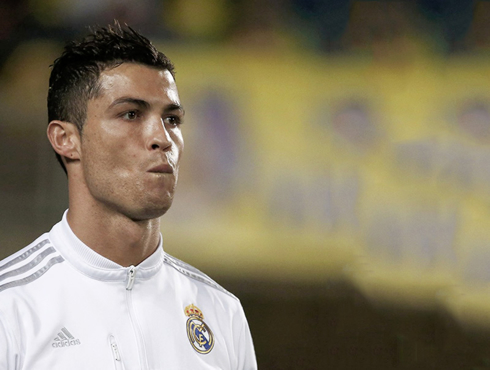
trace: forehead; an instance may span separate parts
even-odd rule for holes
[[[131,96],[139,99],[150,100],[166,99],[173,103],[179,104],[179,98],[176,84],[172,75],[167,69],[160,69],[135,63],[124,63],[116,67],[109,69],[103,71],[99,78],[99,83],[100,89],[98,98],[113,100],[125,96]]]

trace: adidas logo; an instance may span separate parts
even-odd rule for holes
[[[52,342],[52,347],[57,348],[67,347],[69,346],[80,345],[81,343],[79,339],[75,339],[73,335],[64,327],[61,330],[54,339],[53,344]]]

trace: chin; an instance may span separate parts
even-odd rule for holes
[[[164,215],[170,208],[172,202],[171,200],[165,203],[157,204],[152,204],[146,207],[137,210],[133,210],[133,212],[129,212],[129,216],[132,220],[139,221],[155,219],[160,217]]]

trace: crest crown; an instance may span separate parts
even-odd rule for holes
[[[189,316],[194,316],[199,317],[202,321],[204,318],[204,316],[201,310],[193,304],[191,304],[185,308],[185,312],[186,316],[191,317]]]

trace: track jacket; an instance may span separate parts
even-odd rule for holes
[[[123,267],[99,255],[80,241],[71,230],[67,222],[65,211],[62,221],[27,247],[0,262],[0,370],[166,370],[211,369],[234,370],[251,370],[257,368],[250,332],[240,301],[198,270],[166,254],[161,245],[156,252],[136,267]]]

